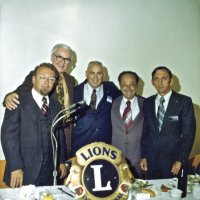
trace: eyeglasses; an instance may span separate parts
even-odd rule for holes
[[[54,81],[57,80],[53,77],[47,77],[43,75],[38,75],[39,80],[42,82],[48,81],[48,82],[52,84],[56,82]]]
[[[54,56],[55,56],[57,61],[62,62],[64,60],[65,63],[68,64],[71,62],[71,58],[65,58],[59,55],[54,54]]]

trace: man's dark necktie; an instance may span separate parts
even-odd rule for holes
[[[44,96],[42,100],[43,102],[41,109],[44,116],[47,117],[48,116],[48,112],[49,108],[47,104],[47,98],[45,97]]]
[[[90,105],[92,110],[96,110],[96,102],[97,100],[96,89],[93,89],[93,91],[91,97]]]
[[[131,102],[129,101],[126,102],[127,105],[123,113],[122,119],[123,119],[126,129],[128,129],[132,123],[133,122],[132,119],[132,115],[131,106],[130,108]]]
[[[165,113],[165,109],[163,104],[165,101],[164,97],[161,97],[160,99],[160,103],[158,107],[157,116],[159,131],[160,131],[162,126]]]

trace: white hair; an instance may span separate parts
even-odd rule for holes
[[[52,55],[58,50],[56,49],[62,48],[68,50],[72,53],[72,49],[68,46],[64,44],[60,43],[58,44],[57,44],[52,48],[51,55]]]

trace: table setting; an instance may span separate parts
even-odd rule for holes
[[[171,179],[166,179],[148,180],[136,179],[132,186],[129,189],[129,195],[127,200],[145,200],[149,199],[156,200],[165,200],[180,199],[182,191],[178,189],[177,190],[178,180],[176,177]],[[36,187],[33,185],[29,185],[27,186],[23,186],[20,188],[11,189],[13,188],[0,189],[0,200],[76,200],[75,195],[68,187],[64,185],[60,186],[52,186]],[[200,199],[200,177],[197,173],[193,175],[188,175],[187,190],[187,196],[181,199],[188,200]]]
[[[149,199],[158,200],[158,199],[162,200],[181,199],[182,191],[178,189],[177,190],[178,180],[177,178],[171,178],[173,179],[168,179],[148,180],[136,179],[132,187],[131,188],[130,187],[128,200],[145,200]],[[200,199],[200,176],[197,174],[193,175],[188,175],[187,189],[187,193],[186,197],[182,198],[182,199],[187,200],[189,200]]]
[[[75,194],[71,192],[69,188],[63,185],[54,186],[50,186],[36,187],[33,185],[26,185],[28,186],[23,186],[20,188],[12,188],[0,189],[0,200],[75,200]]]

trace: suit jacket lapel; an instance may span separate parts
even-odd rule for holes
[[[158,122],[157,119],[157,113],[154,111],[156,110],[155,107],[155,103],[156,95],[154,95],[151,100],[152,101],[151,104],[152,106],[150,108],[150,112],[152,116],[152,120],[154,124],[154,125],[156,128],[159,134]]]
[[[119,96],[121,97],[116,100],[115,110],[113,111],[115,111],[116,119],[119,119],[119,122],[122,127],[124,127],[124,123],[122,119],[122,117],[120,113],[120,105],[122,100],[122,96]]]
[[[76,90],[75,95],[75,102],[77,102],[83,100],[84,96],[84,86],[86,82],[82,82],[84,83],[80,84]]]
[[[50,100],[49,103],[49,108],[51,112],[50,111],[51,115],[52,120],[53,120],[57,113],[58,112],[54,112],[58,110],[54,108],[56,107],[55,106],[51,99],[48,100]]]
[[[30,109],[32,113],[32,116],[36,116],[34,117],[38,118],[40,117],[40,113],[39,112],[41,109],[38,105],[34,99],[32,95],[32,93],[31,93],[27,96],[29,97],[25,100],[27,101],[26,105],[30,106]]]
[[[105,102],[107,98],[108,95],[109,97],[108,91],[105,84],[103,83],[102,82],[103,86],[103,96],[98,105],[98,108],[100,105],[100,108],[104,101]]]
[[[66,84],[68,92],[69,98],[69,102],[71,106],[73,94],[73,91],[70,89],[74,87],[70,81],[69,75],[66,73],[62,74],[64,75],[64,77]]]
[[[141,120],[142,115],[143,117],[142,112],[142,108],[143,110],[142,106],[142,102],[139,96],[138,98],[138,95],[136,95],[138,103],[139,109],[139,113],[138,114],[134,120],[133,124],[136,123],[137,123],[137,121]],[[132,126],[132,125],[131,124],[131,126]]]
[[[177,101],[178,102],[176,98],[175,92],[172,91],[172,93],[169,100],[166,112],[165,113],[165,114],[162,127],[161,131],[165,129],[166,126],[167,128],[168,121],[168,117],[172,115],[173,115],[174,111],[174,109],[175,111],[177,106],[176,105]]]

